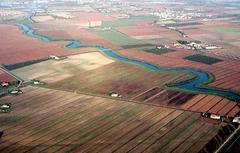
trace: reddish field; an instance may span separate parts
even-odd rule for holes
[[[67,39],[80,40],[82,44],[92,45],[96,45],[96,44],[104,46],[108,48],[115,49],[120,49],[120,47],[112,44],[112,43],[106,40],[105,40],[98,36],[91,33],[85,29],[81,28],[77,29],[75,28],[64,30],[63,28],[61,31],[61,28],[57,30],[50,29],[46,30],[40,25],[34,25],[39,29],[39,33],[41,34],[49,37],[56,40],[63,39]]]
[[[0,38],[1,45],[0,52],[0,64],[6,64],[6,65],[18,63],[27,61],[32,60],[47,58],[51,55],[63,56],[67,55],[71,55],[81,53],[81,51],[85,52],[83,51],[85,50],[66,50],[62,47],[67,44],[62,42],[52,43],[48,43],[42,42],[36,39],[34,39],[23,34],[21,30],[16,26],[10,25],[0,25],[0,35],[5,36]]]
[[[240,91],[240,62],[236,60],[226,60],[222,62],[214,64],[214,66],[215,70],[211,70],[212,73],[213,71],[216,78],[215,82],[211,83],[212,86],[216,86],[222,88],[230,89],[238,91]]]
[[[42,30],[40,26],[39,29],[40,27],[39,33],[45,36],[47,36],[53,39],[70,39],[79,40],[83,39],[86,40],[90,40],[101,39],[101,37],[99,37],[93,34],[82,28],[80,29],[76,29],[60,30]]]
[[[10,82],[15,80],[15,79],[4,72],[3,73],[0,69],[0,83],[3,82]]]
[[[195,111],[204,112],[208,112],[221,115],[222,116],[227,116],[234,117],[240,110],[239,106],[234,102],[216,96],[208,95],[210,96],[203,95],[199,95],[194,98],[190,100],[183,105],[181,107],[184,109],[189,109]],[[235,107],[237,108],[234,108]]]

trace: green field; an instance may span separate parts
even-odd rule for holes
[[[240,29],[238,28],[229,28],[219,27],[217,28],[211,29],[211,31],[219,33],[228,34],[240,35]]]
[[[159,18],[155,16],[134,16],[136,17],[124,18],[116,20],[107,21],[103,21],[103,26],[106,27],[114,27],[129,26],[134,26],[133,20],[134,21],[149,20],[155,20]]]
[[[95,29],[91,31],[93,33],[103,38],[104,39],[109,41],[116,45],[122,46],[137,45],[141,44],[145,44],[145,42],[143,41],[138,40],[133,38],[131,38],[121,33],[114,30],[106,30],[108,31],[98,30]]]
[[[159,49],[154,46],[148,46],[150,47],[138,48],[141,50],[152,53],[159,55],[170,52],[173,52],[175,50],[166,48]]]
[[[211,57],[198,54],[194,55],[193,55],[185,57],[185,59],[192,61],[199,62],[205,64],[211,65],[222,61],[221,59]]]

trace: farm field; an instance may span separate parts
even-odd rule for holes
[[[216,111],[212,111],[217,114],[223,108],[218,106],[223,100],[225,105],[230,107],[219,113],[223,116],[226,115],[234,117],[239,112],[239,107],[236,103],[217,97],[215,101],[210,98],[213,96],[207,96],[197,101],[193,98],[198,95],[179,92],[167,91],[160,88],[169,83],[174,83],[183,81],[191,78],[192,77],[184,74],[158,73],[148,71],[139,67],[123,63],[115,62],[106,58],[98,52],[88,53],[78,55],[70,56],[66,59],[58,61],[50,60],[18,69],[12,71],[19,76],[28,80],[37,79],[49,83],[49,87],[51,88],[75,92],[86,93],[108,96],[109,93],[116,92],[121,95],[123,99],[130,99],[136,101],[159,106],[166,106],[199,112],[208,112],[212,109]],[[142,76],[148,76],[147,78],[143,78]]]
[[[201,118],[200,114],[179,110],[133,103],[122,101],[84,95],[55,90],[40,88],[27,87],[23,89],[24,94],[13,97],[5,97],[0,99],[0,105],[7,100],[11,101],[13,106],[13,112],[9,114],[3,114],[0,119],[1,123],[0,127],[6,131],[0,142],[0,152],[7,152],[75,152],[79,151],[92,152],[125,152],[129,151],[134,152],[189,152],[193,153],[198,152],[212,139],[217,136],[218,132],[227,125],[223,123],[215,123],[207,122]]]
[[[122,46],[126,46],[135,45],[145,44],[145,42],[140,40],[135,39],[127,36],[117,31],[113,30],[108,30],[104,31],[102,30],[98,30],[94,29],[96,30],[91,30],[91,32],[101,37],[106,40],[107,40],[116,45]]]
[[[155,87],[141,93],[133,98],[131,99],[133,100],[142,102],[146,104],[152,104],[158,106],[167,106],[175,108],[180,108],[186,110],[190,110],[194,112],[207,112],[222,115],[220,116],[225,116],[234,117],[240,112],[240,108],[238,104],[235,102],[216,96],[199,94],[199,95],[181,92],[175,91],[169,91]]]
[[[5,82],[10,82],[15,81],[15,78],[14,78],[10,76],[4,72],[0,70],[0,83]]]
[[[105,27],[117,27],[132,26],[136,25],[136,22],[139,21],[152,21],[158,19],[156,16],[133,16],[128,18],[114,19],[106,21],[103,21],[102,26]]]
[[[240,34],[240,30],[239,27],[237,28],[221,27],[212,29],[211,30],[218,33],[228,34],[239,35]]]
[[[149,71],[137,66],[127,64],[125,63],[116,62],[109,64],[90,71],[85,71],[79,74],[72,77],[67,78],[57,82],[49,84],[50,89],[51,88],[70,91],[85,92],[103,95],[107,96],[111,92],[116,92],[120,94],[124,98],[128,99],[133,97],[153,87],[158,86],[162,86],[168,83],[179,82],[189,79],[191,76],[184,74],[157,73]],[[147,76],[149,77],[142,77]]]
[[[56,12],[48,14],[45,16],[37,15],[33,17],[33,19],[37,18],[37,19],[43,20],[36,24],[43,25],[47,25],[46,28],[49,29],[54,28],[52,27],[61,28],[59,27],[66,28],[78,28],[87,27],[89,26],[89,22],[93,24],[93,25],[98,24],[96,25],[101,25],[103,21],[112,19],[111,17],[104,15],[100,13],[94,12],[84,12],[79,11],[69,12],[63,12],[59,11],[61,12]],[[50,17],[50,20],[46,20],[49,19]],[[40,20],[36,20],[38,21]]]
[[[185,51],[179,50],[172,52],[167,53],[160,55],[149,53],[139,50],[129,49],[131,50],[127,49],[125,50],[121,50],[117,52],[120,54],[129,57],[149,62],[154,63],[162,67],[190,67],[212,73],[214,76],[214,82],[210,84],[211,86],[234,90],[238,92],[240,91],[239,84],[240,79],[239,78],[240,72],[239,65],[240,67],[240,62],[236,60],[232,60],[225,58],[208,54],[202,54],[204,55],[222,60],[223,61],[210,65],[209,65],[197,62],[187,60],[183,59],[189,56],[196,55],[197,53],[189,51]]]
[[[214,73],[216,80],[210,85],[222,88],[223,87],[227,89],[231,89],[239,92],[240,91],[240,87],[239,86],[240,80],[239,75],[240,77],[239,63],[238,61],[230,60],[215,64],[216,68],[212,68],[209,70]]]
[[[52,16],[48,15],[40,15],[42,16],[38,15],[40,16],[33,16],[32,19],[36,22],[48,22],[52,20],[54,20],[54,18]]]
[[[137,39],[145,40],[152,39],[156,39],[163,38],[172,40],[171,43],[175,42],[180,39],[183,39],[183,37],[177,32],[175,30],[171,30],[165,27],[162,27],[158,25],[155,25],[155,21],[157,21],[157,16],[155,20],[137,20],[129,23],[132,23],[130,24],[123,25],[120,23],[126,23],[124,22],[115,22],[117,24],[114,26],[109,26],[116,30],[130,37]],[[118,19],[120,20],[115,20],[117,21],[124,20],[126,19]],[[113,22],[115,21],[106,21],[109,22]],[[184,38],[184,39],[188,39],[186,38]],[[130,18],[131,20],[131,17]]]
[[[185,57],[185,59],[192,61],[198,62],[210,65],[215,64],[222,61],[221,59],[211,57],[202,55],[200,54],[195,54],[197,55],[193,55]]]
[[[127,35],[132,36],[136,36],[151,35],[161,35],[159,34],[166,32],[164,33],[169,32],[170,34],[170,30],[160,27],[154,27],[150,25],[146,26],[143,26],[139,25],[138,26],[130,27],[121,27],[117,28],[117,30]]]
[[[233,138],[239,128],[240,106],[240,19],[240,2],[221,0],[209,2],[203,1],[196,2],[192,0],[170,1],[151,0],[143,1],[118,0],[104,1],[95,0],[87,1],[73,0],[57,1],[53,0],[29,1],[19,2],[19,0],[0,0],[0,67],[0,122],[0,153],[78,153],[108,153],[112,152],[121,153],[211,153],[222,147],[225,148],[233,144],[227,142],[227,138]]]
[[[85,71],[93,70],[102,66],[112,63],[113,61],[109,59],[97,52],[93,52],[89,53],[86,53],[77,55],[69,56],[65,59],[57,61],[55,60],[49,60],[21,68],[13,70],[14,73],[21,77],[27,79],[25,80],[30,80],[35,79],[43,81],[47,83],[57,82],[58,81],[78,74]]]
[[[6,37],[1,37],[0,60],[0,64],[10,65],[13,64],[20,63],[28,61],[42,59],[47,58],[51,55],[62,56],[78,54],[85,51],[83,50],[85,49],[73,50],[66,50],[62,47],[67,44],[65,42],[61,42],[45,43],[40,41],[36,39],[33,39],[29,37],[24,35],[20,29],[19,30],[17,26],[12,25],[8,25],[0,24],[0,35],[2,35]],[[32,44],[30,45],[27,44]]]
[[[24,17],[26,14],[26,12],[14,10],[6,10],[8,11],[4,10],[1,9],[0,12],[0,21],[5,21],[15,19],[20,19],[24,18]]]
[[[65,39],[74,40],[79,40],[82,42],[80,43],[91,45],[96,45],[96,44],[104,46],[109,48],[116,49],[116,50],[121,48],[119,47],[121,46],[115,45],[108,40],[105,40],[99,36],[95,34],[90,32],[88,29],[82,28],[74,28],[60,27],[62,26],[55,28],[57,27],[53,26],[53,29],[46,29],[45,26],[47,25],[43,24],[35,24],[32,26],[40,31],[38,32],[42,35],[47,36],[53,39],[54,40],[67,40]]]

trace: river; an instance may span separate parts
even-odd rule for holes
[[[77,40],[53,40],[45,36],[39,35],[36,31],[26,24],[22,23],[18,23],[17,25],[23,30],[25,34],[29,36],[40,40],[44,42],[54,42],[65,41],[69,43],[64,47],[68,49],[84,48],[93,47],[98,49],[101,53],[110,58],[119,61],[137,65],[153,71],[159,72],[178,73],[190,73],[196,76],[192,79],[187,81],[172,85],[168,86],[169,89],[197,93],[208,94],[213,95],[217,95],[227,99],[232,100],[236,102],[240,102],[240,94],[227,90],[215,88],[207,86],[206,82],[207,83],[211,80],[211,76],[207,73],[202,71],[191,68],[163,68],[159,66],[143,61],[137,60],[122,56],[118,54],[112,50],[99,45],[87,45],[81,44],[81,42]]]

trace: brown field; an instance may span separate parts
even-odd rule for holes
[[[42,62],[14,70],[13,72],[19,76],[28,80],[36,79],[49,83],[55,82],[61,80],[78,74],[82,72],[92,70],[111,63],[115,61],[113,61],[101,55],[100,53],[96,52],[92,52],[90,53],[86,53],[77,55],[69,56],[65,59],[58,61],[54,60],[50,60]]]
[[[121,95],[125,99],[131,99],[135,101],[161,106],[166,106],[199,112],[209,112],[212,108],[214,113],[217,114],[222,108],[217,109],[213,108],[218,106],[220,102],[225,101],[226,107],[228,103],[232,103],[232,107],[227,107],[228,109],[223,113],[219,113],[222,115],[234,116],[239,112],[231,112],[232,108],[236,110],[235,105],[239,109],[238,105],[234,102],[228,101],[222,98],[214,96],[209,96],[205,95],[205,98],[200,99],[196,102],[195,99],[196,95],[179,92],[168,91],[158,88],[164,85],[170,83],[180,82],[186,80],[190,78],[190,76],[182,74],[155,73],[155,72],[148,71],[139,67],[123,63],[116,62],[112,63],[108,63],[107,65],[102,65],[92,70],[90,69],[76,73],[70,77],[66,77],[63,72],[58,76],[58,73],[55,72],[56,75],[52,75],[52,80],[46,82],[50,82],[49,87],[51,88],[70,91],[88,93],[106,96],[111,92],[116,92]],[[41,78],[42,80],[49,79],[50,73],[45,74],[46,70],[42,66],[43,70],[38,73],[45,75]],[[26,74],[30,76],[32,75],[26,72],[23,67],[23,70],[19,70],[23,75]],[[169,54],[169,57],[174,58],[174,56],[181,56],[179,53],[175,54]],[[219,71],[214,71],[213,72],[218,75]],[[90,64],[87,61],[86,65]],[[90,60],[88,59],[89,62],[95,59]],[[94,53],[88,53],[90,55]],[[93,54],[99,54],[98,52]],[[147,77],[141,77],[143,76],[149,76]],[[215,82],[211,84],[212,86]],[[214,99],[210,99],[214,97]]]
[[[118,62],[115,62],[110,64],[103,66],[93,70],[83,72],[75,76],[59,81],[55,83],[49,84],[49,87],[64,90],[74,91],[81,92],[86,92],[103,95],[107,95],[111,92],[116,92],[120,94],[125,98],[129,99],[153,87],[158,86],[162,86],[168,83],[173,82],[178,82],[189,79],[190,76],[183,74],[158,73],[155,73],[136,66]],[[149,77],[142,77],[147,76]]]
[[[0,35],[5,37],[1,37],[0,59],[0,64],[6,64],[6,65],[18,63],[27,61],[40,59],[47,58],[51,55],[64,56],[69,55],[78,54],[85,51],[85,49],[67,50],[66,50],[62,47],[67,44],[66,43],[60,42],[48,43],[42,42],[36,39],[34,39],[25,35],[24,36],[22,32],[17,26],[9,25],[0,25]]]
[[[4,134],[0,141],[0,152],[15,152],[19,153],[24,152],[67,152],[129,152],[127,151],[136,152],[189,152],[194,153],[200,151],[212,138],[216,136],[218,132],[225,124],[216,123],[214,124],[201,119],[200,114],[179,110],[133,103],[102,98],[48,89],[40,88],[26,87],[23,94],[15,97],[5,97],[0,99],[0,104],[4,103],[7,101],[12,103],[13,107],[13,111],[9,114],[2,114],[0,118],[1,123],[0,128],[4,130]]]
[[[223,98],[217,96],[207,95],[199,95],[181,92],[173,91],[169,91],[165,90],[155,87],[141,93],[133,98],[132,99],[132,100],[154,105],[159,106],[166,106],[176,108],[180,108],[185,110],[189,110],[195,112],[208,112],[221,115],[221,116],[225,116],[234,117],[240,112],[240,108],[236,103]]]

